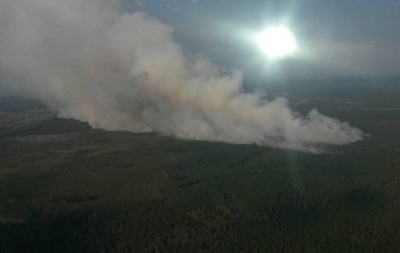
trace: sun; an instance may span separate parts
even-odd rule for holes
[[[268,57],[273,58],[281,58],[291,56],[297,50],[296,40],[292,32],[288,29],[284,27],[275,27],[273,28],[268,28],[258,34],[257,39],[257,43],[260,48]]]

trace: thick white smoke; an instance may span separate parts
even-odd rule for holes
[[[172,28],[141,12],[125,13],[119,11],[118,1],[94,0],[0,0],[0,71],[18,78],[15,87],[33,96],[49,101],[62,115],[89,122],[92,126],[110,130],[126,130],[136,132],[154,131],[183,138],[220,141],[238,143],[255,143],[299,148],[311,143],[344,144],[362,139],[361,131],[335,119],[329,118],[313,110],[304,118],[289,109],[284,98],[268,101],[259,94],[246,94],[241,92],[242,81],[239,74],[231,75],[221,74],[219,68],[204,58],[185,55],[179,45],[172,39]]]

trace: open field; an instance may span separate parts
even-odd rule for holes
[[[363,88],[326,89],[323,94],[313,94],[311,88],[296,88],[275,92],[288,96],[291,107],[303,113],[315,108],[327,115],[349,122],[369,135],[366,140],[345,146],[327,148],[329,153],[317,154],[252,145],[237,145],[197,141],[179,140],[153,133],[139,134],[123,132],[110,132],[92,129],[85,123],[69,119],[59,119],[54,112],[35,101],[12,97],[0,98],[0,252],[250,252],[396,252],[400,247],[400,124],[400,86],[388,85],[380,89],[375,84]]]

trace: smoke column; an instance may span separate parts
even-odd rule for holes
[[[15,79],[13,87],[33,97],[45,100],[64,117],[69,117],[88,122],[93,127],[111,130],[125,130],[135,132],[155,131],[175,137],[236,143],[247,143],[298,148],[305,148],[314,143],[342,145],[362,139],[362,132],[346,123],[325,116],[314,110],[304,117],[290,110],[284,97],[267,102],[259,93],[249,94],[241,92],[242,81],[240,74],[229,75],[221,73],[220,69],[205,58],[184,54],[179,44],[173,40],[172,28],[142,12],[121,13],[118,1],[94,0],[0,0],[0,72]]]

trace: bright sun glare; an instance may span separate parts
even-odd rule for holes
[[[295,52],[297,47],[295,38],[291,31],[286,28],[282,27],[277,27],[275,28],[268,28],[261,32],[257,37],[257,43],[260,48],[268,57],[273,58],[281,58],[286,57],[291,55]]]

